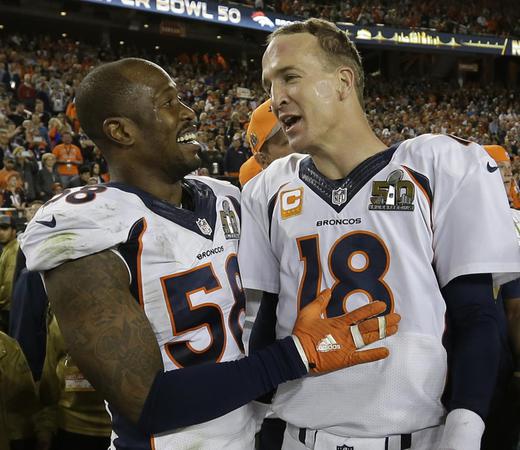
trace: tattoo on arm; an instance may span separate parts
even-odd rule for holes
[[[75,362],[92,384],[116,410],[134,422],[138,420],[143,406],[157,372],[163,369],[161,354],[153,331],[141,307],[131,294],[129,288],[129,276],[126,268],[118,256],[108,250],[101,253],[63,264],[45,274],[45,282],[50,301],[69,351]]]

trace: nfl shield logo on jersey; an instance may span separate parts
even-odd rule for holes
[[[212,229],[211,227],[205,218],[198,218],[196,222],[201,232],[205,235],[211,235],[212,231]]]
[[[332,191],[332,203],[335,205],[340,206],[347,201],[347,188],[338,188]]]
[[[354,450],[354,447],[352,446],[348,446],[345,444],[343,445],[338,445],[336,448],[336,450]]]

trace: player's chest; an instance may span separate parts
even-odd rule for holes
[[[202,214],[189,212],[180,219],[174,220],[162,217],[155,214],[145,217],[146,227],[141,236],[137,239],[142,250],[141,255],[143,265],[149,264],[156,272],[168,272],[172,273],[189,270],[203,264],[218,264],[229,255],[237,252],[238,242],[240,235],[240,221],[238,212],[230,201],[220,199],[217,203],[215,210],[206,214]]]
[[[329,247],[334,246],[338,240],[347,235],[359,233],[368,233],[385,240],[427,240],[432,238],[431,221],[431,206],[432,198],[428,184],[417,180],[420,176],[399,166],[390,165],[351,190],[349,184],[320,187],[298,180],[285,185],[277,195],[271,218],[271,240],[276,243],[277,248],[289,246],[309,236],[315,236]]]

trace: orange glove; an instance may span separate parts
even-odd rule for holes
[[[318,373],[331,371],[355,365],[374,361],[386,358],[389,354],[389,350],[383,347],[361,351],[357,351],[361,347],[396,333],[400,319],[399,314],[391,313],[382,317],[374,317],[386,310],[386,303],[379,301],[375,301],[344,315],[333,318],[326,318],[326,310],[331,294],[330,289],[326,289],[314,300],[302,309],[293,328],[293,335],[297,338],[306,357],[311,371]]]

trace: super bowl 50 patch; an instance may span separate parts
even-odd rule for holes
[[[224,234],[226,239],[239,239],[240,235],[240,229],[236,214],[230,207],[230,202],[225,199],[222,203],[223,210],[219,211],[220,216]]]
[[[414,211],[415,186],[411,181],[402,179],[405,172],[399,169],[390,173],[385,181],[373,181],[372,186],[372,190],[368,210],[391,211]]]

